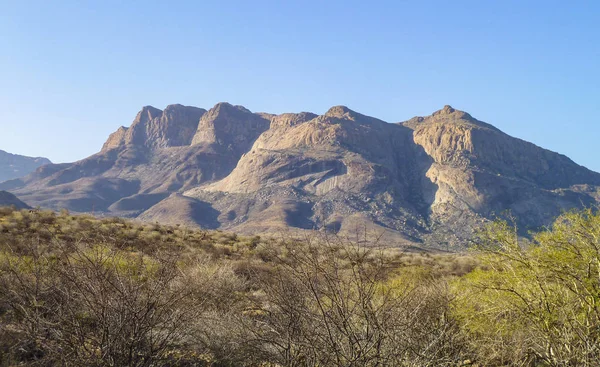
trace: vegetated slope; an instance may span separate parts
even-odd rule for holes
[[[45,166],[23,179],[0,185],[0,189],[10,189],[31,204],[54,209],[66,208],[81,212],[91,212],[197,225],[201,227],[233,230],[243,233],[293,231],[320,229],[346,234],[368,231],[383,234],[389,243],[430,245],[447,247],[464,242],[480,224],[509,210],[524,231],[547,225],[565,209],[597,204],[600,175],[576,164],[566,157],[512,137],[466,113],[447,106],[427,117],[416,117],[406,122],[391,124],[337,105],[321,116],[306,112],[277,115],[252,112],[243,107],[220,103],[208,110],[171,104],[164,111],[144,106],[129,128],[122,127],[112,134],[98,154],[72,164]]]
[[[320,309],[335,317],[336,331],[343,321],[346,331],[332,334],[336,344],[354,340],[370,340],[366,348],[362,343],[343,355],[344,361],[354,357],[356,348],[374,350],[370,345],[377,345],[379,349],[358,360],[362,366],[385,360],[399,366],[410,360],[412,365],[423,351],[452,349],[439,357],[434,353],[426,360],[460,359],[461,344],[454,346],[445,336],[447,303],[440,302],[443,294],[429,291],[428,277],[418,275],[415,264],[426,264],[440,286],[447,276],[466,274],[476,265],[471,259],[450,255],[405,255],[395,250],[377,251],[359,244],[348,246],[339,238],[314,235],[310,243],[287,238],[278,240],[239,236],[218,231],[191,230],[183,226],[167,226],[110,218],[99,219],[89,215],[73,215],[67,212],[16,210],[0,207],[0,361],[8,365],[149,365],[165,366],[262,365],[299,365],[308,352],[326,366],[336,353],[323,341],[328,323],[314,314],[316,303],[333,294],[343,297],[345,321],[330,312],[330,305]],[[330,289],[319,287],[317,299],[291,273],[306,270],[310,280],[330,275]],[[294,336],[287,341],[303,349],[289,356],[285,345],[280,344],[282,332]],[[374,340],[370,331],[373,325],[386,325]],[[406,269],[410,284],[404,284],[399,277],[399,269]],[[442,336],[443,341],[433,346],[424,336]],[[378,304],[377,313],[366,313],[365,304]],[[356,303],[351,297],[356,294],[366,295],[365,302]],[[394,353],[398,348],[411,349],[410,353]],[[317,268],[306,260],[320,262]],[[358,283],[360,292],[352,291]],[[346,336],[351,326],[353,335]],[[295,308],[286,307],[290,301]]]
[[[1,182],[25,176],[41,166],[52,163],[47,158],[37,157],[30,157],[13,154],[0,150],[0,182]]]
[[[457,254],[404,253],[398,249],[375,249],[360,239],[352,242],[338,236],[314,232],[306,239],[245,237],[219,231],[191,230],[183,226],[166,226],[112,218],[34,210],[16,210],[4,207],[0,209],[0,359],[4,365],[105,365],[210,366],[218,365],[279,366],[317,365],[324,366],[457,366],[560,365],[596,366],[600,353],[594,346],[599,344],[600,306],[593,302],[600,288],[598,280],[600,215],[591,209],[564,214],[549,229],[532,236],[532,246],[523,246],[511,225],[499,220],[485,227],[477,243],[479,252],[464,256]],[[175,195],[169,199],[192,201]]]

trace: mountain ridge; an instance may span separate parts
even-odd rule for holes
[[[600,174],[578,165],[567,157],[511,136],[494,127],[448,105],[430,115],[392,123],[358,113],[344,106],[332,106],[323,116],[307,112],[282,114],[254,113],[244,107],[222,102],[207,110],[191,106],[171,105],[162,110],[147,105],[137,114],[130,127],[120,127],[109,137],[99,153],[72,164],[45,166],[21,180],[0,187],[14,192],[31,204],[54,209],[65,207],[71,210],[137,217],[144,220],[174,220],[211,229],[218,228],[242,232],[323,229],[346,235],[362,227],[388,234],[389,242],[437,246],[464,242],[480,224],[507,210],[515,214],[523,228],[532,229],[547,225],[564,210],[599,203]]]
[[[42,157],[32,157],[16,154],[9,153],[3,150],[0,150],[0,182],[15,179],[26,175],[43,165],[49,164],[53,163],[49,159]]]

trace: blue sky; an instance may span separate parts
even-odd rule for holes
[[[176,103],[209,108],[221,100],[243,105],[252,110],[276,113],[306,111],[324,113],[330,106],[342,104],[355,110],[391,122],[429,114],[447,104],[466,111],[508,133],[566,155],[589,168],[600,172],[600,1],[178,1],[0,1],[0,148],[15,153],[48,157],[56,162],[75,161],[97,152],[109,134],[121,125],[128,126],[141,106],[150,105],[160,108]]]

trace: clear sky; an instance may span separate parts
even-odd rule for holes
[[[97,152],[110,133],[122,125],[128,126],[141,106],[152,105],[161,109],[174,102],[208,108],[221,100],[243,105],[251,110],[276,113],[307,111],[323,114],[330,106],[343,104],[359,112],[391,122],[402,121],[416,115],[428,115],[447,103],[518,137],[566,155],[589,168],[600,172],[600,1],[481,1],[248,1],[52,1],[0,0],[0,149],[26,155],[45,156],[56,162],[75,161]]]

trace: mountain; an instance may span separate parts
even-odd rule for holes
[[[0,182],[9,180],[24,176],[32,172],[39,167],[51,163],[51,161],[45,158],[39,157],[30,157],[8,153],[0,149]]]
[[[30,207],[26,204],[20,200],[14,195],[6,191],[0,191],[0,207],[9,207],[13,206],[18,209],[29,209]]]
[[[67,208],[73,211],[98,213],[256,234],[286,231],[299,232],[309,229],[326,229],[340,234],[379,233],[387,243],[447,247],[464,242],[477,226],[509,211],[522,229],[527,230],[547,225],[564,210],[597,204],[600,200],[600,175],[574,163],[569,158],[508,135],[462,111],[446,106],[427,117],[416,117],[404,122],[390,123],[355,112],[344,106],[335,106],[322,115],[305,112],[280,114],[254,113],[243,107],[221,102],[209,110],[173,104],[162,110],[147,106],[140,111],[129,128],[123,126],[110,136],[98,154],[72,164],[46,165],[24,178],[0,184],[0,189],[10,190],[31,204],[54,209]]]

